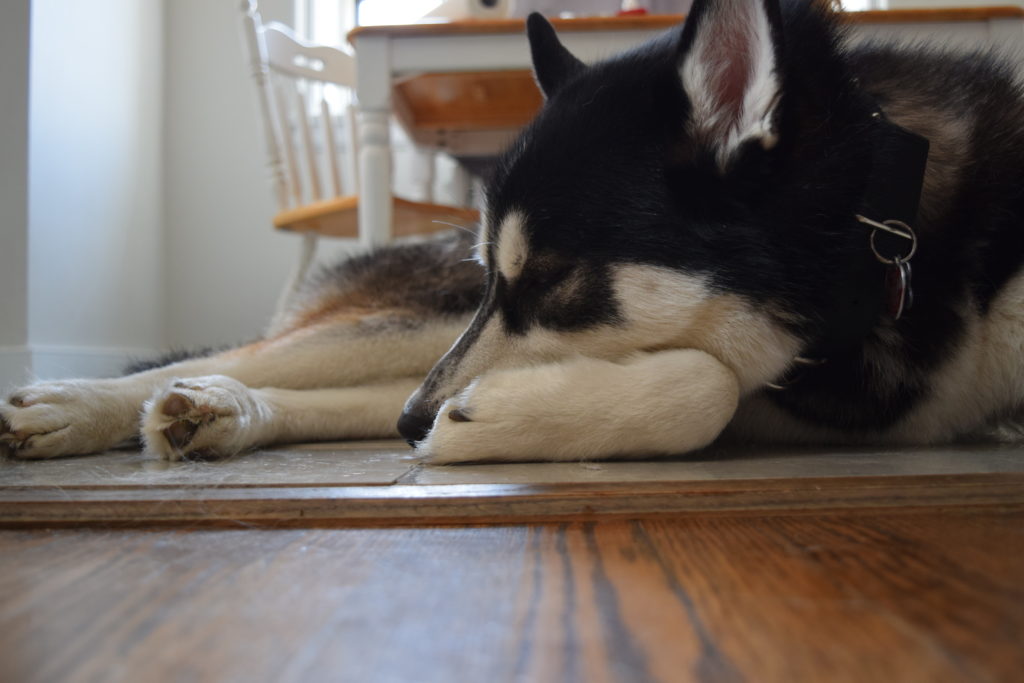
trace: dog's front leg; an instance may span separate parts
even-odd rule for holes
[[[147,451],[171,461],[198,455],[219,457],[230,456],[258,447],[272,444],[330,440],[397,437],[396,420],[404,400],[419,383],[419,377],[353,387],[301,390],[269,388],[251,388],[227,376],[215,375],[178,380],[160,391],[146,404],[141,430]]]
[[[738,405],[739,385],[733,372],[712,356],[699,350],[687,349],[640,354],[619,363],[581,357],[558,363],[490,372],[475,380],[465,391],[442,405],[429,436],[418,447],[431,462],[440,464],[470,461],[557,461],[667,455],[681,453],[703,447],[715,439],[731,419]]]

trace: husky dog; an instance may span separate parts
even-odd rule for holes
[[[258,343],[111,380],[48,382],[16,391],[0,407],[2,439],[18,457],[44,457],[101,450],[131,438],[139,426],[148,449],[172,460],[191,454],[229,454],[270,442],[387,436],[398,430],[432,462],[640,457],[680,453],[706,446],[724,433],[758,441],[923,444],[988,435],[1019,417],[1024,389],[1024,101],[1011,69],[985,54],[952,55],[884,46],[848,47],[832,14],[819,3],[770,0],[697,0],[685,24],[624,55],[587,67],[566,50],[540,15],[528,18],[528,36],[545,107],[504,156],[489,185],[479,244],[466,234],[389,248],[338,266],[312,282]]]

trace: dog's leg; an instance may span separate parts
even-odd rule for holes
[[[404,402],[420,381],[418,377],[372,385],[332,389],[294,390],[271,388],[254,389],[226,376],[215,375],[177,381],[165,391],[161,391],[147,404],[142,426],[142,433],[147,450],[169,460],[177,460],[190,455],[230,456],[258,446],[286,442],[397,437],[396,422]]]
[[[425,374],[460,333],[467,320],[457,317],[434,321],[385,313],[358,316],[344,313],[313,326],[298,327],[271,338],[228,351],[114,379],[46,381],[17,390],[0,400],[0,449],[22,458],[46,458],[64,455],[94,453],[130,442],[139,433],[139,420],[143,405],[156,391],[167,388],[178,378],[225,375],[251,387],[273,387],[305,389],[373,384]],[[392,418],[400,413],[400,403]]]
[[[418,447],[431,462],[565,460],[648,456],[682,453],[708,445],[726,427],[737,407],[740,386],[733,372],[709,354],[695,350],[675,350],[638,355],[622,363],[580,358],[554,364],[490,372],[475,380],[464,392],[442,405],[429,436]]]

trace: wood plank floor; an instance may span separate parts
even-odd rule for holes
[[[0,460],[0,558],[0,683],[216,681],[490,682],[495,681],[1018,681],[1024,665],[1024,452],[1020,446],[957,446],[943,449],[705,452],[666,461],[431,467],[394,442],[274,448],[224,462],[163,463],[133,452],[32,463]]]
[[[665,519],[553,524],[399,528],[180,530],[10,530],[0,532],[0,680],[15,683],[43,681],[333,681],[438,683],[500,681],[1019,681],[1024,665],[1024,516],[1021,511],[975,508],[927,512],[725,516],[705,515]]]

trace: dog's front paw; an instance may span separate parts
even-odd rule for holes
[[[236,380],[225,376],[215,375],[174,381],[171,386],[158,392],[146,405],[141,429],[146,450],[168,460],[180,460],[187,457],[223,457],[237,454],[260,443],[264,429],[271,416],[271,410],[252,390]]]
[[[492,372],[479,378],[460,394],[443,405],[427,438],[418,445],[418,449],[430,463],[439,464],[479,461],[496,461],[571,460],[587,457],[589,444],[582,436],[588,428],[588,414],[566,394],[571,393],[572,370],[563,366],[551,366]]]
[[[0,400],[0,450],[20,458],[37,459],[99,452],[128,442],[136,433],[136,422],[141,399],[133,398],[129,387],[117,380],[69,380],[38,383],[18,390]]]

